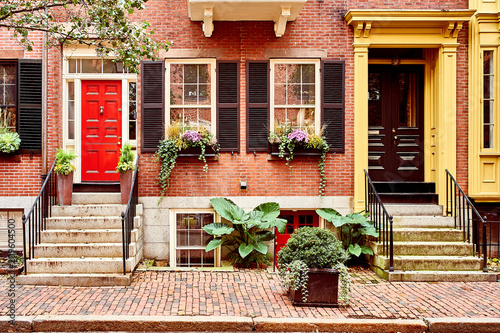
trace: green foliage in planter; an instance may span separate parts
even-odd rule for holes
[[[16,132],[3,131],[3,133],[0,133],[0,151],[5,153],[9,153],[14,152],[18,150],[20,146],[21,140],[19,136]]]
[[[363,254],[373,255],[373,250],[369,246],[364,244],[365,236],[379,237],[379,233],[374,226],[373,221],[368,219],[369,214],[361,212],[349,214],[343,217],[340,213],[333,209],[320,209],[316,210],[317,214],[333,224],[342,233],[341,237],[343,246],[348,252],[357,257]]]
[[[329,150],[329,146],[325,139],[322,135],[324,128],[322,128],[319,135],[315,134],[313,126],[307,126],[303,129],[292,129],[287,123],[276,123],[274,131],[270,131],[269,142],[278,144],[279,154],[279,158],[285,158],[287,166],[291,167],[290,163],[294,157],[293,153],[296,147],[300,147],[308,149],[317,149],[321,151],[321,153],[318,164],[318,168],[320,176],[319,191],[319,195],[324,196],[326,184],[325,166],[326,156]],[[288,156],[284,157],[287,150],[288,152]]]
[[[134,170],[134,161],[135,157],[131,149],[132,149],[131,145],[128,143],[123,146],[120,152],[121,153],[118,164],[116,168],[117,171],[121,173],[126,173],[126,171],[130,170]]]
[[[203,227],[206,232],[214,237],[205,248],[206,252],[213,250],[221,245],[226,247],[230,250],[229,257],[233,263],[240,264],[248,267],[252,263],[260,263],[269,264],[268,250],[266,242],[274,239],[274,233],[266,229],[277,227],[280,232],[284,232],[286,224],[286,220],[279,218],[280,210],[279,204],[272,202],[261,204],[252,211],[247,213],[230,200],[225,198],[214,198],[209,200],[214,208],[221,217],[232,223],[232,226],[224,223],[213,223]]]
[[[208,166],[205,155],[207,146],[212,148],[218,156],[219,150],[219,146],[216,141],[214,134],[203,127],[192,127],[191,125],[180,122],[173,122],[167,129],[167,139],[160,142],[157,153],[157,159],[160,163],[160,172],[158,178],[161,189],[160,202],[169,186],[170,175],[175,166],[178,155],[181,150],[187,149],[193,147],[199,147],[201,152],[198,159],[204,163],[203,169],[204,173],[208,171]]]
[[[73,151],[64,151],[63,149],[59,148],[55,156],[57,160],[55,168],[54,167],[54,172],[57,174],[67,175],[77,169],[71,164],[71,161],[75,159],[77,156]]]
[[[349,255],[344,249],[341,242],[337,240],[334,233],[328,230],[314,227],[304,227],[296,230],[292,235],[284,247],[278,253],[278,262],[279,268],[278,273],[285,288],[301,289],[303,296],[303,301],[306,302],[307,296],[308,268],[333,268],[340,271],[341,292],[338,298],[346,304],[349,302],[350,285],[351,287],[350,277],[345,266],[345,262],[349,259]]]

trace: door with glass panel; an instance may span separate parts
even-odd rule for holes
[[[424,181],[424,153],[423,148],[424,144],[423,117],[424,91],[423,87],[424,79],[424,65],[407,65],[395,66],[371,65],[369,69],[369,80],[368,84],[369,94],[369,131],[368,135],[369,173],[372,179],[378,181]]]

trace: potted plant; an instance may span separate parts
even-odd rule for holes
[[[0,130],[0,152],[7,155],[12,155],[16,153],[20,146],[21,141],[19,136],[18,133],[5,130]]]
[[[119,153],[121,153],[118,164],[116,168],[120,175],[121,204],[127,204],[129,199],[130,191],[132,184],[132,179],[134,168],[134,161],[135,157],[131,149],[133,149],[129,143],[126,143]]]
[[[219,148],[214,135],[206,128],[202,126],[196,126],[179,122],[173,122],[167,129],[167,139],[161,141],[156,153],[158,161],[160,162],[160,172],[158,178],[161,189],[160,202],[169,186],[169,181],[171,173],[176,163],[177,158],[182,155],[181,151],[187,151],[186,157],[193,156],[198,156],[198,159],[204,163],[203,169],[204,173],[208,171],[208,165],[206,161],[206,155],[207,149],[212,150],[214,156],[218,155]]]
[[[339,235],[344,249],[346,250],[352,255],[359,258],[361,254],[373,255],[373,251],[371,247],[365,244],[365,240],[366,236],[378,237],[379,234],[374,225],[374,222],[368,219],[369,214],[365,212],[357,212],[343,216],[337,211],[334,209],[329,208],[325,209],[320,209],[316,210],[317,214],[321,217],[330,222],[339,230]]]
[[[56,165],[54,171],[57,175],[57,196],[59,205],[71,205],[72,201],[73,179],[73,172],[76,168],[72,165],[71,161],[78,156],[72,151],[65,151],[59,147],[55,156],[57,160]]]
[[[279,204],[272,202],[261,204],[252,211],[247,213],[230,200],[225,198],[213,198],[209,201],[220,216],[233,224],[231,225],[224,223],[212,223],[203,227],[206,232],[214,237],[207,245],[205,251],[207,252],[213,250],[221,245],[227,247],[230,251],[228,256],[233,264],[243,267],[250,267],[255,264],[256,268],[261,268],[263,264],[267,265],[270,263],[266,241],[270,241],[274,239],[274,233],[267,229],[276,227],[280,232],[284,232],[286,225],[286,220],[279,218],[280,210]]]
[[[298,229],[292,234],[285,247],[278,252],[278,272],[284,287],[288,289],[290,298],[294,305],[335,307],[339,305],[338,299],[348,305],[351,281],[345,263],[349,259],[349,255],[343,248],[341,242],[337,240],[334,233],[328,230],[315,227],[304,227]],[[339,294],[339,275],[341,284],[341,289]]]
[[[275,155],[282,159],[285,158],[287,166],[291,167],[290,163],[293,159],[295,154],[305,156],[319,156],[318,168],[320,176],[319,191],[319,195],[323,197],[326,184],[325,167],[326,156],[329,150],[329,146],[322,134],[325,128],[321,128],[320,134],[315,134],[314,127],[310,125],[302,128],[292,128],[289,124],[280,122],[275,125],[274,130],[270,132],[269,139],[271,150],[271,155]]]

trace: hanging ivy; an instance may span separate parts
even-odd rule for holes
[[[294,157],[294,151],[296,147],[300,147],[308,149],[318,149],[321,153],[318,164],[318,168],[320,177],[319,188],[319,196],[323,196],[325,194],[326,182],[327,178],[325,172],[326,156],[330,148],[324,136],[315,134],[313,128],[309,127],[304,130],[300,129],[292,129],[286,125],[280,124],[275,127],[275,131],[270,132],[269,140],[272,144],[274,143],[278,144],[279,154],[278,156],[282,159],[285,158],[287,166],[291,167],[290,163]],[[288,150],[288,154],[286,157],[285,155]],[[323,129],[321,131],[322,134]]]
[[[206,159],[206,148],[211,147],[219,156],[219,146],[216,141],[213,133],[203,127],[196,128],[181,122],[176,122],[167,127],[167,139],[159,142],[160,144],[156,153],[158,161],[160,162],[160,172],[158,178],[161,189],[160,202],[163,198],[169,186],[170,177],[175,165],[180,151],[194,147],[199,147],[200,151],[199,160],[203,162],[203,171],[208,172],[208,165]]]

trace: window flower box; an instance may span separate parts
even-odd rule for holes
[[[296,156],[313,156],[317,157],[322,155],[322,151],[320,149],[304,147],[300,145],[296,145],[293,151],[293,155]],[[280,155],[279,148],[279,144],[277,143],[271,143],[270,146],[269,153],[273,156],[278,156]],[[288,156],[289,154],[288,149],[285,149],[283,156]]]
[[[182,157],[186,158],[193,157],[198,158],[201,154],[201,147],[188,147],[190,148],[183,149],[178,152],[178,157]],[[208,158],[215,158],[217,154],[213,146],[206,146],[205,151],[205,157]]]

